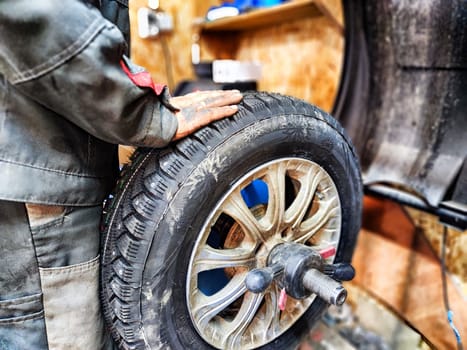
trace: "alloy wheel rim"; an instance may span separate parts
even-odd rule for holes
[[[276,245],[286,242],[306,244],[318,250],[334,247],[337,252],[341,231],[341,207],[337,189],[330,175],[319,165],[306,159],[292,157],[274,160],[255,168],[236,182],[217,204],[205,222],[192,250],[187,277],[186,300],[192,322],[200,336],[209,344],[220,349],[252,349],[269,343],[289,329],[306,311],[314,301],[315,295],[299,300],[288,297],[283,312],[278,307],[281,287],[275,280],[264,293],[253,293],[247,290],[244,281],[249,270],[266,266],[269,253]],[[327,264],[334,262],[334,255],[326,259]]]

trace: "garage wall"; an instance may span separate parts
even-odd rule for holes
[[[298,97],[317,105],[329,112],[332,108],[335,96],[337,91],[341,69],[341,65],[344,39],[341,34],[325,16],[301,20],[255,31],[254,33],[243,33],[241,37],[238,51],[236,58],[240,60],[257,60],[263,64],[263,77],[258,87],[263,90],[273,91]]]
[[[297,20],[264,28],[236,34],[235,36],[213,35],[206,41],[205,36],[201,35],[201,60],[210,60],[218,58],[228,58],[242,60],[259,60],[263,65],[263,77],[259,83],[259,89],[287,94],[304,99],[329,111],[332,107],[337,90],[341,67],[344,40],[342,34],[331,19],[325,16]],[[130,5],[130,16],[132,23],[132,57],[135,62],[147,68],[155,80],[161,82],[171,82],[167,71],[172,71],[174,85],[185,79],[191,79],[194,75],[191,65],[191,47],[193,36],[199,32],[193,25],[195,19],[203,17],[210,5],[220,2],[216,1],[160,0],[160,7],[173,16],[175,29],[173,33],[149,40],[140,39],[137,34],[136,12],[138,8],[147,5],[147,0],[131,0]],[[342,23],[342,11],[339,0],[326,0],[325,5],[336,19]],[[164,55],[164,44],[169,48],[172,68],[167,70]]]
[[[170,70],[172,71],[174,84],[184,79],[189,79],[193,77],[191,62],[192,25],[196,12],[196,5],[197,1],[175,0],[160,0],[161,9],[169,13],[173,16],[174,26],[174,32],[150,39],[140,39],[137,33],[137,10],[141,7],[147,7],[148,0],[130,0],[131,42],[132,40],[131,53],[132,59],[137,63],[145,67],[152,75],[154,80],[163,83],[167,83],[172,91],[175,86],[170,86]],[[164,54],[164,46],[167,48],[168,56]],[[172,69],[167,67],[166,56]]]

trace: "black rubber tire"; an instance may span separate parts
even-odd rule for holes
[[[341,203],[342,215],[342,232],[335,261],[351,261],[361,220],[362,188],[358,162],[353,148],[340,125],[329,115],[308,103],[286,96],[264,93],[247,93],[235,116],[213,123],[190,136],[161,150],[138,149],[133,158],[132,163],[124,169],[113,198],[106,205],[103,227],[102,270],[101,274],[102,300],[105,318],[114,338],[122,349],[212,349],[197,333],[190,318],[185,300],[185,280],[192,248],[203,223],[216,203],[234,182],[253,168],[272,160],[285,157],[299,157],[313,161],[326,170],[336,185]],[[305,314],[287,331],[274,341],[263,347],[270,349],[292,349],[321,316],[327,306],[323,301],[316,299]]]

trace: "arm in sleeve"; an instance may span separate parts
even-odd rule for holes
[[[0,44],[0,71],[13,86],[33,100],[72,122],[93,135],[108,142],[138,146],[163,147],[171,140],[178,126],[176,117],[151,88],[140,88],[128,76],[122,68],[121,61],[126,44],[120,31],[112,24],[103,18],[98,10],[80,1],[43,0],[35,2],[23,0],[1,0],[0,5],[0,30],[2,37]]]

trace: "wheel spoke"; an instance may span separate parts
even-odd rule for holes
[[[258,309],[259,308],[264,297],[264,295],[260,293],[256,294],[257,293],[246,292],[243,302],[240,309],[238,313],[234,319],[229,325],[229,330],[226,331],[223,336],[222,342],[227,349],[238,349],[242,347],[241,339],[251,322],[255,316]]]
[[[194,272],[197,273],[204,271],[228,267],[241,267],[254,268],[256,263],[256,258],[254,254],[254,249],[235,248],[231,249],[217,249],[213,248],[208,245],[204,245],[198,256],[194,266]]]
[[[296,229],[301,223],[303,219],[306,214],[312,200],[314,196],[319,183],[322,180],[323,176],[319,168],[315,166],[310,166],[307,172],[301,177],[299,179],[301,186],[296,198],[290,206],[285,213],[285,223],[287,223],[292,230]]]
[[[305,243],[325,225],[330,219],[338,214],[339,208],[336,201],[334,197],[326,201],[320,201],[320,206],[317,212],[311,217],[303,222],[298,229],[293,232],[292,236],[292,240],[297,243]]]
[[[197,321],[199,326],[203,329],[206,327],[210,320],[214,318],[217,314],[226,308],[235,301],[243,294],[247,291],[244,281],[247,273],[241,274],[235,275],[225,287],[218,292],[211,296],[206,296],[198,291],[193,298],[195,301],[194,312],[194,316]]]
[[[263,334],[262,335],[264,340],[268,337],[275,337],[280,331],[280,311],[278,306],[279,300],[280,291],[276,283],[270,289],[269,293],[265,295],[266,302],[265,309],[264,325],[265,325]]]
[[[286,164],[281,162],[273,165],[269,167],[264,179],[268,186],[268,204],[266,214],[260,221],[267,227],[268,235],[269,237],[280,230],[280,226],[283,222],[283,217],[285,209],[285,182]]]
[[[264,231],[260,224],[246,204],[241,195],[239,189],[238,191],[233,192],[223,205],[223,209],[224,213],[230,216],[235,220],[236,220],[246,234],[248,234],[252,238],[262,243],[266,242],[266,238],[264,234]]]

